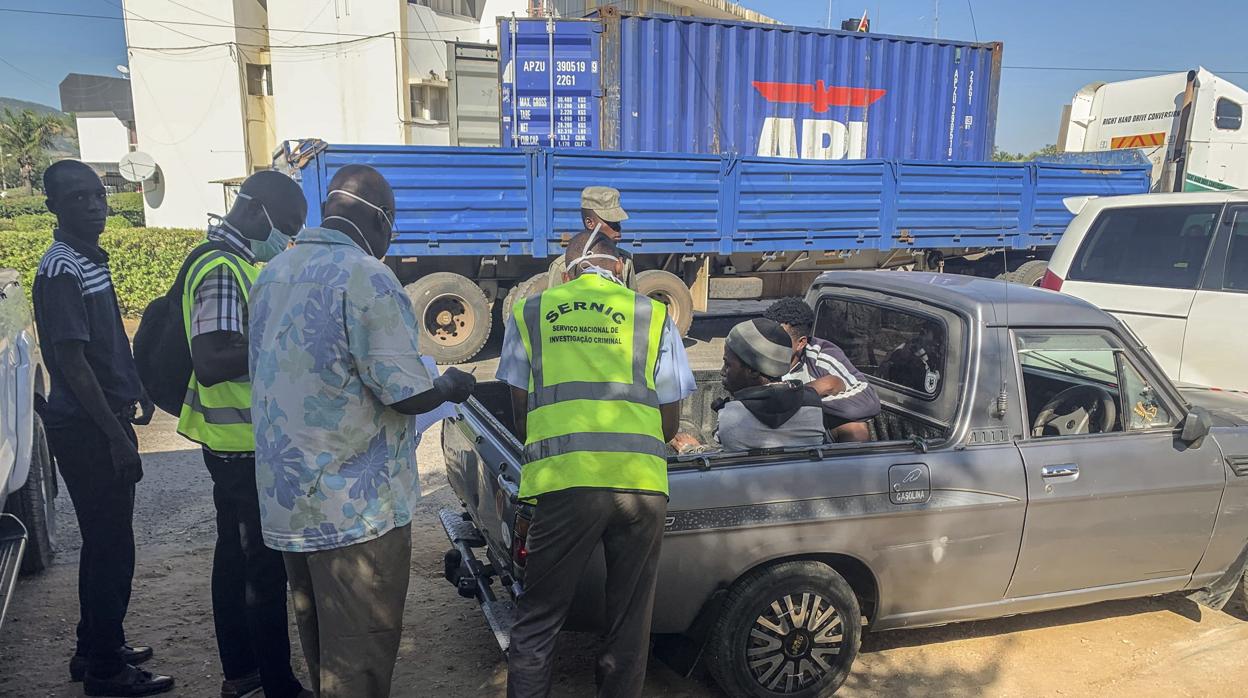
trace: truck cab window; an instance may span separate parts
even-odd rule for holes
[[[826,299],[819,302],[814,335],[839,345],[854,365],[863,373],[926,399],[934,398],[940,393],[946,373],[947,335],[944,324],[933,318],[899,309],[865,302],[842,299]]]
[[[1056,333],[1021,332],[1015,335],[1030,435],[1034,438],[1116,432],[1174,426],[1172,412],[1166,408],[1154,388],[1115,339],[1103,332],[1068,332]]]
[[[1242,105],[1228,98],[1219,98],[1216,104],[1215,119],[1215,125],[1217,129],[1234,131],[1240,129],[1242,125],[1243,111]]]

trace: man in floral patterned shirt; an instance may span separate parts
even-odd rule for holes
[[[466,401],[476,381],[454,367],[432,379],[418,355],[416,322],[407,296],[391,270],[381,263],[393,233],[394,194],[385,179],[371,167],[352,165],[337,171],[323,207],[323,228],[307,228],[298,235],[296,247],[280,255],[262,271],[251,291],[249,340],[253,420],[256,436],[256,471],[265,544],[283,552],[301,638],[314,692],[320,696],[387,696],[401,633],[401,621],[409,577],[411,509],[419,492],[415,451],[417,435],[410,415],[430,411],[446,401]]]

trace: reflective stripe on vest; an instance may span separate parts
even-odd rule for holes
[[[255,444],[251,421],[251,393],[249,377],[242,376],[211,386],[200,385],[193,370],[179,417],[178,433],[215,451],[226,452],[254,452]],[[230,271],[241,290],[243,303],[248,301],[251,287],[259,272],[257,267],[228,252],[213,250],[206,253],[193,263],[185,279],[182,301],[184,325],[189,348],[191,340],[191,318],[195,291],[207,275],[220,266],[224,266]]]
[[[667,493],[667,457],[654,375],[667,308],[660,303],[594,275],[585,275],[515,304],[514,317],[531,364],[525,459],[519,496],[527,498],[576,486]]]

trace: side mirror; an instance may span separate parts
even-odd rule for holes
[[[1199,447],[1204,437],[1209,434],[1212,426],[1212,420],[1209,414],[1205,409],[1198,407],[1193,407],[1183,421],[1179,440],[1193,448]]]

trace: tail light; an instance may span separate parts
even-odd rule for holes
[[[1040,287],[1055,291],[1060,291],[1064,280],[1050,269],[1046,269],[1045,273],[1040,283]]]
[[[514,566],[519,570],[523,570],[526,564],[528,555],[527,544],[527,536],[532,518],[532,508],[522,505],[517,507],[513,530],[513,538],[511,544],[511,555]]]

